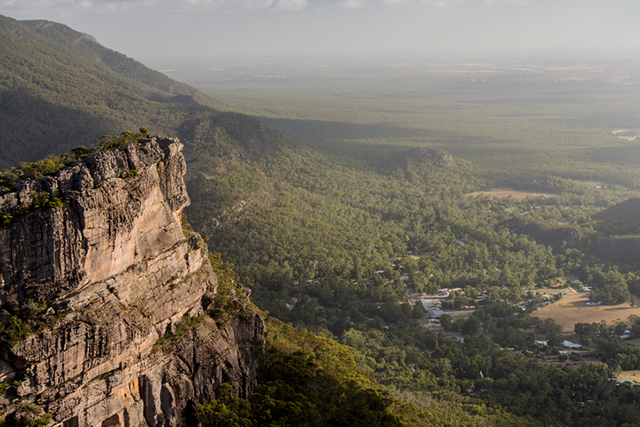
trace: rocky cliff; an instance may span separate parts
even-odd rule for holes
[[[182,209],[190,203],[182,180],[186,170],[180,143],[173,138],[150,138],[115,150],[99,153],[43,179],[18,181],[16,190],[0,196],[0,213],[4,224],[0,226],[0,319],[4,324],[0,364],[1,414],[9,423],[47,422],[46,412],[52,416],[51,426],[175,426],[192,425],[195,405],[214,398],[219,384],[230,381],[241,396],[250,393],[254,387],[256,363],[264,348],[264,322],[255,312],[237,301],[238,311],[220,327],[205,314],[219,284],[207,258],[207,247],[199,235],[182,229]]]

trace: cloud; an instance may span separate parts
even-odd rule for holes
[[[0,2],[0,13],[5,13],[14,11],[31,15],[44,15],[44,11],[52,11],[59,15],[73,14],[75,10],[81,9],[82,10],[93,9],[100,12],[109,11],[126,11],[140,6],[145,7],[152,6],[161,1],[157,0],[18,0],[6,0]]]
[[[202,3],[228,10],[301,10],[307,8],[309,5],[307,0],[198,0]]]
[[[299,10],[306,9],[309,5],[307,0],[278,0],[275,6],[277,9],[286,10]]]
[[[499,5],[517,5],[524,6],[532,4],[537,0],[336,0],[322,1],[320,0],[316,3],[321,3],[325,6],[328,5],[345,9],[360,9],[377,7],[396,6],[429,6],[442,7],[446,8],[461,4],[483,4],[489,7]]]
[[[197,9],[231,11],[238,11],[279,10],[290,11],[301,10],[309,8],[309,0],[0,0],[0,14],[12,11],[24,12],[33,11],[57,11],[61,13],[65,11],[72,13],[73,9],[92,9],[97,12],[120,12],[135,9],[142,9],[152,7],[160,8],[167,11],[178,11],[188,9]]]
[[[515,5],[526,6],[541,0],[0,0],[0,14],[9,14],[13,12],[23,16],[32,16],[47,11],[53,16],[58,15],[73,14],[75,10],[91,10],[98,13],[113,13],[152,8],[163,11],[167,13],[196,11],[282,11],[325,10],[330,9],[355,10],[394,7],[411,7],[422,6],[444,8],[464,5],[479,4],[488,7],[493,7],[501,5]]]
[[[535,3],[534,2],[534,0],[484,0],[484,4],[487,6],[491,6],[503,4],[510,4],[524,6]]]
[[[347,9],[360,9],[366,7],[373,5],[371,4],[373,3],[368,0],[343,0],[338,3],[342,8]]]

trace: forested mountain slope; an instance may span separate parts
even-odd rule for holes
[[[631,198],[615,205],[594,215],[593,218],[596,222],[594,227],[600,233],[600,237],[597,242],[594,248],[594,252],[599,256],[610,261],[631,265],[638,265],[640,261],[640,199],[636,198]]]
[[[215,102],[189,86],[174,81],[160,73],[149,69],[136,61],[102,46],[92,39],[63,25],[46,21],[18,21],[0,16],[0,116],[0,148],[3,152],[0,167],[7,167],[22,161],[35,161],[47,155],[62,152],[81,144],[86,144],[86,135],[101,135],[128,128],[137,129],[141,123],[154,123],[155,130],[174,134],[177,127],[191,109],[197,109],[199,105],[215,106]]]

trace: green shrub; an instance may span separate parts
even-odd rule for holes
[[[3,225],[9,225],[11,222],[13,218],[13,216],[9,213],[5,213],[7,212],[0,214],[0,220],[1,220]]]
[[[206,315],[202,314],[197,316],[192,316],[188,314],[183,320],[176,325],[176,333],[169,331],[162,337],[157,340],[152,349],[152,353],[156,351],[160,346],[167,344],[176,340],[182,337],[186,333],[191,330],[195,329],[204,319]]]
[[[125,131],[121,133],[121,136],[109,135],[104,135],[99,138],[97,150],[100,151],[109,151],[115,149],[122,149],[131,143],[140,141],[148,136],[148,130],[142,126],[136,134],[130,131]]]
[[[52,208],[56,207],[63,206],[64,203],[63,203],[62,199],[56,197],[56,198],[51,199],[47,204],[47,207]]]
[[[66,165],[59,156],[51,156],[38,162],[30,163],[21,163],[20,168],[24,177],[32,179],[40,179],[47,175],[53,174],[64,168]]]

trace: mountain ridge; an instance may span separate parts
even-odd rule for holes
[[[173,80],[161,73],[150,69],[129,57],[106,48],[64,25],[43,21],[19,21],[0,16],[0,76],[0,148],[4,153],[0,167],[9,167],[24,161],[36,161],[48,155],[69,150],[78,145],[86,144],[86,135],[101,135],[113,133],[115,129],[137,129],[141,124],[152,125],[156,133],[175,135],[180,122],[194,110],[203,110],[215,115],[216,101],[187,85]]]

